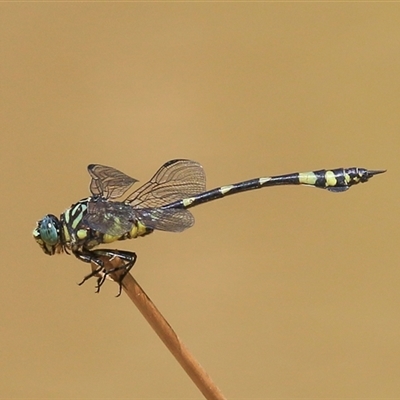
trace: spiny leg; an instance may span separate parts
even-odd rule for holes
[[[85,276],[79,284],[80,286],[89,279],[95,276],[98,276],[96,288],[96,293],[99,292],[106,279],[110,274],[114,274],[121,270],[121,274],[118,276],[118,280],[111,278],[119,284],[119,290],[116,297],[120,297],[122,290],[122,281],[135,264],[137,257],[136,253],[120,250],[98,249],[97,250],[75,253],[76,256],[82,261],[89,263],[93,263],[96,267],[91,273]],[[100,257],[107,257],[110,261],[117,257],[123,262],[121,265],[113,268],[106,269],[103,261]]]
[[[101,286],[109,275],[114,274],[120,271],[122,273],[118,276],[118,280],[112,279],[118,283],[119,287],[118,293],[116,297],[120,297],[122,290],[122,282],[125,277],[133,267],[136,261],[137,257],[136,253],[120,250],[110,250],[101,249],[93,251],[97,256],[106,256],[111,262],[117,256],[123,263],[119,266],[105,270],[102,274],[103,276],[97,280],[97,284],[98,292]]]
[[[91,273],[85,276],[82,281],[77,284],[81,286],[84,283],[89,279],[95,276],[98,276],[104,268],[104,264],[102,260],[95,257],[94,256],[91,251],[86,251],[88,252],[74,252],[75,256],[82,261],[87,263],[94,264],[97,268],[93,269]],[[101,277],[98,277],[98,283],[97,288],[99,288],[99,282],[103,276],[99,276]],[[100,291],[98,290],[97,289],[96,293]]]

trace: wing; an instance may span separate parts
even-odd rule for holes
[[[92,229],[102,233],[118,237],[131,230],[135,222],[138,221],[145,226],[154,230],[159,230],[173,232],[180,232],[190,227],[194,224],[194,217],[188,210],[180,209],[164,209],[160,208],[148,209],[135,209],[125,203],[104,201],[98,201],[94,202],[89,202],[87,212],[82,222]]]
[[[96,201],[90,202],[83,222],[92,229],[105,234],[120,236],[131,230],[136,221],[151,229],[174,232],[180,232],[194,225],[194,218],[190,211],[182,209],[164,209],[163,206],[182,199],[196,195],[205,191],[205,174],[201,165],[193,161],[180,159],[167,162],[156,173],[151,180],[127,197],[124,202]],[[91,165],[87,168],[92,177],[91,188],[92,194],[101,194],[107,199],[113,199],[121,196],[137,181],[112,168],[98,165]]]
[[[139,209],[133,210],[136,215],[136,218],[144,225],[152,229],[171,232],[180,232],[194,225],[194,218],[190,211],[182,209],[168,209],[156,208],[154,209]]]
[[[123,203],[117,202],[102,201],[98,200],[89,202],[86,214],[83,219],[83,224],[96,231],[114,236],[120,236],[132,229],[133,225],[131,207]]]
[[[182,199],[196,195],[205,191],[205,185],[206,179],[204,171],[202,167],[199,163],[190,160],[180,159],[172,160],[164,164],[149,181],[127,197],[126,202],[135,208],[157,208]]]
[[[110,167],[97,164],[90,164],[88,167],[88,172],[92,178],[90,184],[90,190],[93,195],[100,195],[107,199],[115,199],[121,197],[137,180],[128,176],[120,171]]]

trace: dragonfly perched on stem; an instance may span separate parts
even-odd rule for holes
[[[366,182],[375,175],[382,173],[386,170],[370,170],[356,167],[314,171],[262,177],[223,186],[206,191],[206,180],[204,170],[199,163],[184,159],[177,159],[166,162],[148,182],[135,191],[129,190],[137,180],[114,168],[97,164],[88,165],[88,171],[91,177],[90,188],[91,196],[77,202],[61,214],[60,219],[50,213],[40,220],[33,232],[33,237],[47,255],[64,252],[73,254],[80,260],[95,265],[93,271],[82,280],[81,285],[90,278],[97,276],[97,293],[107,277],[119,271],[119,296],[121,292],[122,280],[134,265],[137,258],[136,253],[122,250],[94,249],[97,245],[110,243],[120,240],[131,239],[150,234],[155,230],[180,232],[194,225],[194,217],[188,209],[195,206],[233,194],[261,188],[282,185],[306,185],[324,189],[334,192],[343,192],[356,184]],[[122,266],[106,270],[101,257],[113,258],[118,257],[122,262]]]

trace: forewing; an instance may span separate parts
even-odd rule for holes
[[[159,169],[149,182],[145,184],[127,198],[125,201],[135,208],[153,208],[160,207],[179,200],[196,195],[205,191],[205,184],[206,180],[204,171],[202,167],[199,163],[189,160],[180,159],[167,162]],[[184,219],[189,217],[181,217]]]
[[[103,201],[98,201],[96,202],[89,202],[87,212],[83,219],[83,223],[93,230],[106,234],[118,237],[131,230],[133,226],[131,207],[123,203]]]
[[[90,164],[88,167],[88,172],[92,178],[90,184],[90,190],[93,195],[100,195],[107,199],[115,199],[121,197],[137,180],[128,176],[120,171],[110,167],[97,164]]]

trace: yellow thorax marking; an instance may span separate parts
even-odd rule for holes
[[[79,239],[81,240],[87,237],[87,230],[85,229],[79,229],[76,234],[78,238]]]
[[[70,237],[69,232],[67,227],[68,226],[64,224],[63,226],[63,230],[64,236],[66,242],[70,242]]]

